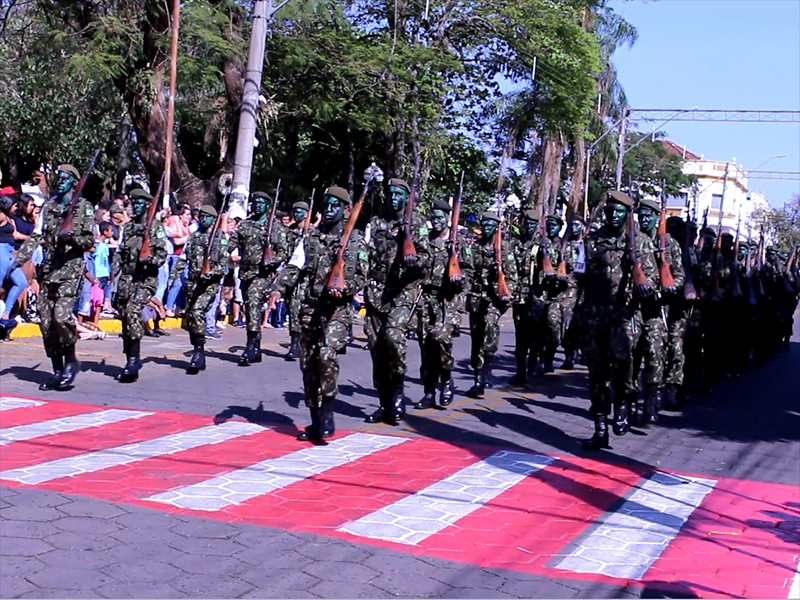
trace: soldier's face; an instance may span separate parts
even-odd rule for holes
[[[335,223],[342,220],[344,213],[344,204],[340,199],[333,196],[326,196],[324,200],[324,205],[323,218],[326,223]]]
[[[749,253],[749,248],[745,245],[740,244],[737,258],[741,261],[744,261],[747,257]]]
[[[727,235],[722,237],[721,244],[721,250],[727,253],[729,253],[732,251],[734,242],[733,237]]]
[[[570,227],[570,234],[573,239],[579,238],[583,233],[583,225],[580,221],[574,220]]]
[[[773,249],[767,249],[766,254],[766,258],[771,261],[775,261],[774,260],[776,256],[776,251]]]
[[[629,208],[624,205],[613,202],[609,202],[604,209],[607,223],[614,228],[620,227],[625,221],[629,213]]]
[[[484,238],[490,237],[494,235],[497,228],[497,221],[490,219],[482,219],[480,222],[480,227]]]
[[[640,231],[648,232],[652,230],[656,223],[656,214],[650,207],[640,207],[638,212]]]
[[[307,211],[301,208],[292,208],[292,217],[296,223],[300,223],[305,220],[307,215]]]
[[[393,186],[389,186],[389,203],[393,211],[398,212],[404,208],[408,199],[408,192],[403,188]]]
[[[536,232],[539,226],[539,221],[534,219],[529,218],[525,217],[524,224],[525,233],[531,235]]]
[[[202,229],[206,230],[212,226],[215,220],[214,216],[204,212],[200,212],[198,218],[199,223]]]
[[[262,197],[255,197],[251,199],[251,212],[254,216],[259,217],[263,216],[267,211],[267,202],[266,198]]]
[[[131,201],[132,210],[135,217],[140,217],[146,212],[148,204],[147,205],[147,200],[140,198],[136,198]]]
[[[65,194],[69,192],[74,186],[77,180],[73,175],[64,171],[58,171],[57,176],[57,180],[56,184],[57,190],[59,194]]]
[[[431,214],[431,224],[433,231],[439,234],[447,228],[448,224],[448,217],[442,210],[434,209]]]
[[[561,223],[557,220],[548,218],[546,221],[546,229],[548,237],[553,237],[557,236],[561,229]]]

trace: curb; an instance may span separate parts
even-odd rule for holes
[[[39,324],[27,323],[21,323],[11,331],[8,339],[17,339],[39,337],[41,336],[41,330]],[[116,319],[105,319],[99,321],[98,326],[100,330],[110,333],[118,333],[122,331],[122,325],[120,320]],[[182,319],[178,318],[167,318],[161,320],[161,327],[165,329],[181,328]],[[152,325],[152,321],[148,322]]]

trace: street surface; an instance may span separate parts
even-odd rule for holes
[[[611,439],[612,450],[586,453],[579,443],[591,434],[585,369],[554,373],[523,388],[506,385],[513,366],[513,326],[505,318],[493,386],[480,401],[462,396],[471,383],[468,333],[455,341],[457,400],[446,410],[415,411],[409,404],[406,421],[398,428],[362,422],[378,401],[371,387],[371,362],[357,321],[357,341],[341,359],[340,394],[336,402],[337,433],[327,446],[313,447],[294,438],[307,423],[298,364],[282,361],[289,335],[285,330],[264,330],[265,362],[245,368],[237,367],[245,332],[228,327],[220,340],[208,340],[208,370],[194,377],[184,374],[190,344],[184,331],[142,343],[144,366],[137,384],[122,385],[112,379],[124,362],[118,337],[78,344],[83,370],[70,392],[38,392],[50,369],[39,339],[20,339],[0,345],[0,598],[45,598],[273,598],[460,598],[685,597],[800,598],[800,329],[796,323],[792,348],[761,369],[720,385],[712,397],[695,397],[682,413],[663,413],[659,426]],[[413,402],[421,397],[416,341],[409,341],[410,377],[405,393]]]

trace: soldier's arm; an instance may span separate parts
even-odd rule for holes
[[[287,264],[275,280],[270,289],[270,294],[277,293],[284,297],[287,293],[287,290],[293,289],[296,285],[301,271],[296,265]]]
[[[680,289],[684,286],[685,280],[685,275],[682,257],[682,250],[679,243],[675,239],[668,235],[667,240],[667,253],[671,271],[674,279],[676,289]]]
[[[166,233],[161,223],[155,222],[150,236],[151,256],[151,264],[157,268],[159,268],[166,262],[167,256]],[[119,252],[115,252],[115,257],[121,253]]]
[[[367,245],[360,235],[357,246],[357,254],[356,267],[353,274],[352,279],[346,282],[347,289],[345,295],[354,296],[360,290],[364,288],[366,284],[369,267],[369,255]]]
[[[463,289],[468,289],[474,276],[474,259],[471,246],[468,240],[461,238],[459,240],[460,264],[462,271],[463,281],[464,279]]]
[[[421,273],[421,278],[426,277],[428,272],[432,265],[432,259],[430,247],[429,233],[427,225],[421,221],[416,224],[415,231],[413,235],[413,239],[416,251],[418,257],[416,267]]]
[[[37,248],[42,244],[43,238],[42,234],[32,234],[23,242],[17,254],[17,262],[21,265],[25,264],[31,257]]]
[[[507,284],[512,295],[514,294],[517,287],[518,275],[515,255],[511,250],[510,244],[506,243],[503,248],[503,271],[505,275]]]
[[[656,258],[656,248],[649,236],[639,235],[636,240],[640,240],[639,251],[639,260],[642,268],[647,278],[648,282],[655,291],[658,287],[658,264]]]
[[[75,234],[72,238],[71,243],[77,247],[85,251],[91,249],[94,244],[93,222],[94,216],[94,208],[88,201],[84,200],[80,208],[81,212],[80,228],[75,230]]]
[[[281,264],[288,260],[290,253],[288,246],[288,238],[286,229],[281,226],[273,229],[271,239],[269,243],[271,244],[273,259],[271,265],[276,268]]]

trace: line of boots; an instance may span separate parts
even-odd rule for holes
[[[474,384],[466,393],[467,396],[474,398],[480,398],[484,395],[487,388],[491,386],[491,375],[492,371],[491,362],[494,355],[487,355],[484,360],[484,364],[482,368],[473,370],[474,380]]]
[[[262,362],[261,349],[261,338],[259,332],[246,331],[247,339],[246,346],[239,361],[239,366],[249,366],[250,364]]]
[[[393,377],[388,383],[378,387],[379,401],[379,408],[370,415],[366,417],[365,422],[370,423],[375,423],[382,422],[394,426],[398,426],[405,413],[404,381],[402,376],[398,377]]]
[[[320,406],[309,406],[309,411],[311,419],[311,424],[305,427],[303,431],[296,438],[301,441],[308,441],[318,444],[325,444],[324,440],[330,438],[335,434],[334,407],[334,397],[330,396],[322,396]]]
[[[439,406],[446,407],[452,403],[454,396],[454,384],[450,370],[442,370],[440,378],[440,383]],[[415,409],[422,410],[431,408],[435,405],[436,395],[436,377],[434,376],[432,380],[424,383],[424,397],[413,405]]]
[[[53,376],[39,385],[39,389],[43,391],[48,391],[52,390],[65,391],[70,389],[80,369],[80,363],[77,359],[75,353],[75,344],[63,347],[61,350],[52,350],[50,356],[53,369]]]
[[[127,360],[126,364],[122,371],[114,378],[121,383],[131,383],[138,380],[138,375],[141,368],[140,351],[141,340],[130,340],[123,337],[123,350],[126,356]]]
[[[205,345],[205,336],[190,333],[190,338],[193,348],[189,365],[187,368],[187,374],[196,374],[206,369],[204,345]]]
[[[300,333],[290,333],[290,343],[289,348],[287,352],[284,356],[284,360],[289,361],[294,361],[298,359],[300,355]]]

